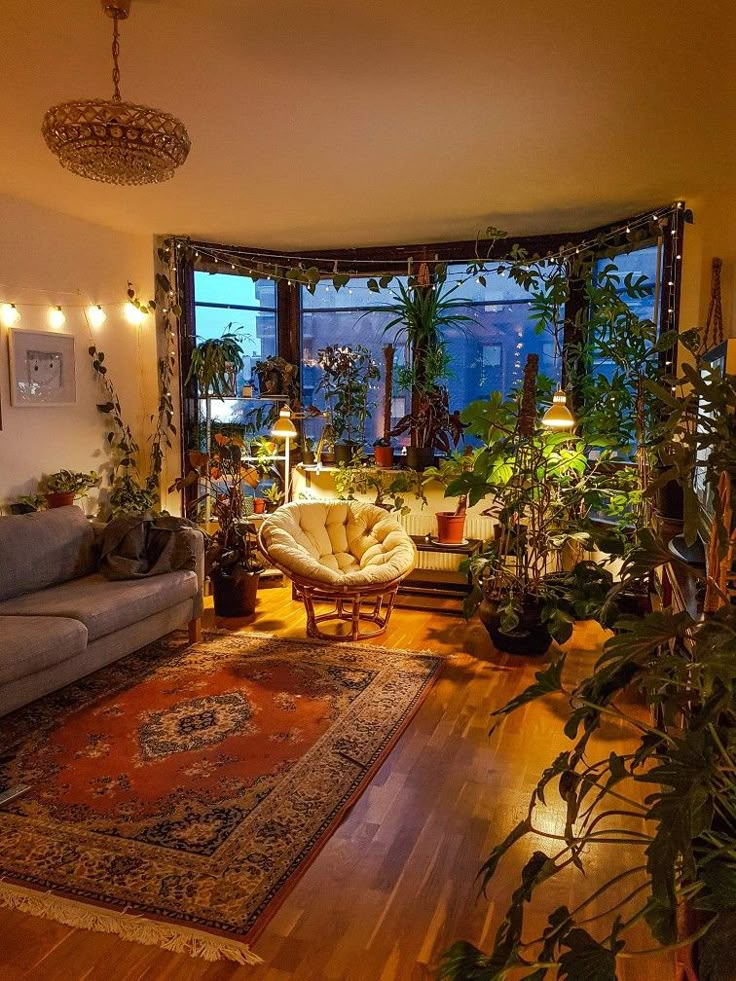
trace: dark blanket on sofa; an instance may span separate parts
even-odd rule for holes
[[[99,569],[109,579],[114,580],[143,578],[180,570],[195,570],[195,557],[190,535],[182,534],[183,529],[196,529],[196,525],[185,519],[168,516],[128,515],[112,519],[102,533]]]

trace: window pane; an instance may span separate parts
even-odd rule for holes
[[[617,273],[620,277],[621,283],[617,291],[627,306],[638,318],[656,323],[657,319],[655,287],[658,272],[657,267],[658,249],[655,244],[627,253],[623,253],[612,258],[603,258],[596,261],[595,266],[596,275],[612,264],[616,266]],[[624,278],[631,273],[635,284],[642,276],[646,279],[644,284],[648,289],[648,294],[640,298],[632,298],[625,296]],[[597,357],[594,352],[593,365],[594,371],[604,376],[610,381],[617,372],[617,367],[613,362],[601,357]]]
[[[276,309],[276,285],[274,281],[265,279],[254,282],[250,277],[239,274],[217,273],[213,274],[195,270],[194,277],[195,300],[199,303],[212,303],[260,308]]]
[[[211,274],[196,270],[194,274],[195,298],[195,342],[221,337],[227,330],[238,333],[243,350],[243,366],[234,379],[234,391],[239,397],[244,385],[254,381],[253,368],[256,361],[278,353],[277,345],[276,287],[274,281],[262,280],[254,283],[249,277],[233,273]],[[259,432],[263,430],[257,417],[259,405],[251,400],[236,397],[223,400],[209,399],[210,422],[215,425],[235,425],[241,433],[243,428]],[[204,448],[207,413],[206,400],[199,398],[197,406],[197,417],[199,421],[199,433],[190,435],[190,444]]]
[[[371,446],[375,438],[382,435],[382,425],[384,345],[395,342],[396,330],[385,334],[384,327],[392,318],[390,314],[362,309],[341,310],[333,309],[304,309],[302,313],[302,394],[305,405],[315,405],[322,410],[326,407],[321,393],[315,390],[322,373],[315,363],[318,350],[330,345],[345,345],[355,348],[362,345],[370,351],[381,372],[381,379],[372,385],[369,394],[369,416],[366,432],[366,447]],[[323,420],[305,420],[305,431],[311,438],[319,438]],[[398,411],[405,402],[401,393],[394,390],[393,408]],[[395,371],[404,359],[403,346],[396,351],[394,361]],[[375,296],[363,288],[355,287],[355,294]],[[387,295],[383,294],[379,298],[382,305],[387,303]],[[392,413],[392,424],[398,421],[399,415]]]
[[[464,408],[471,401],[488,396],[491,391],[499,391],[505,396],[521,384],[527,355],[533,353],[539,356],[539,373],[557,381],[560,377],[560,359],[556,359],[553,338],[549,333],[537,334],[530,319],[528,303],[485,303],[462,308],[459,312],[471,318],[470,322],[461,323],[446,332],[445,337],[449,349],[452,374],[448,383],[451,410]]]
[[[473,303],[495,302],[503,300],[524,300],[530,298],[530,293],[512,279],[504,272],[498,273],[496,270],[505,263],[494,262],[486,263],[487,271],[482,275],[486,282],[484,287],[480,281],[480,275],[468,275],[466,265],[453,264],[448,266],[447,273],[448,284],[459,286],[453,296],[466,298]]]

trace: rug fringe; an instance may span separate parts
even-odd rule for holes
[[[45,892],[25,888],[0,880],[0,905],[30,915],[53,920],[67,926],[98,932],[117,935],[122,939],[150,946],[158,946],[171,952],[182,953],[208,961],[228,960],[241,965],[255,965],[263,963],[262,959],[252,952],[249,945],[195,929],[166,923],[131,914],[107,910]]]

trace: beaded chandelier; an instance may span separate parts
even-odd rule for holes
[[[190,140],[184,124],[175,116],[157,109],[122,101],[120,92],[119,47],[119,21],[129,16],[130,0],[102,0],[103,9],[113,20],[113,38],[112,45],[114,93],[111,100],[83,100],[61,103],[48,110],[42,123],[42,134],[48,146],[65,168],[82,177],[107,183],[133,185],[162,182],[171,178],[176,170],[187,158],[190,148]]]

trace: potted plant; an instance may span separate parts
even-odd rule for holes
[[[8,509],[12,515],[19,515],[31,513],[41,510],[46,506],[46,496],[40,493],[20,496],[17,500],[8,505]]]
[[[411,411],[397,423],[390,435],[411,434],[411,444],[407,451],[407,465],[414,469],[422,469],[433,464],[435,451],[450,453],[450,440],[456,447],[462,428],[458,434],[450,417],[448,391],[442,383],[449,375],[449,359],[445,338],[446,331],[473,319],[460,311],[468,304],[463,298],[454,296],[459,286],[446,286],[444,267],[435,266],[433,283],[427,265],[423,264],[416,279],[392,291],[393,302],[377,309],[391,316],[384,331],[396,329],[396,339],[406,344],[409,360],[396,374],[399,387],[411,391]]]
[[[394,464],[394,450],[389,437],[380,437],[374,441],[373,447],[375,464],[380,468],[391,469]]]
[[[335,438],[335,460],[337,464],[348,463],[365,441],[366,424],[369,417],[368,396],[371,382],[379,377],[378,368],[369,350],[361,346],[354,348],[347,346],[329,346],[318,351],[316,360],[322,374],[316,388],[324,397]]]
[[[340,499],[355,500],[357,494],[373,497],[372,503],[389,511],[407,514],[411,509],[407,503],[407,495],[411,495],[421,502],[422,508],[428,503],[423,488],[424,481],[421,473],[408,470],[390,473],[386,469],[361,463],[353,463],[348,465],[341,465],[334,470],[334,482],[337,495]]]
[[[270,513],[272,513],[278,509],[284,499],[284,493],[278,485],[278,484],[274,482],[269,486],[264,495],[266,510]]]
[[[314,450],[314,440],[306,435],[302,425],[300,438],[301,446],[301,463],[305,466],[314,466],[316,458]]]
[[[443,544],[462,544],[464,540],[465,525],[468,499],[467,493],[460,493],[457,498],[457,504],[454,511],[436,512],[436,517],[438,529],[437,540]],[[473,470],[475,458],[479,451],[471,451],[464,454],[455,453],[441,461],[438,467],[427,468],[424,472],[425,483],[436,481],[446,489],[464,473]]]
[[[537,404],[537,357],[528,356],[522,391],[505,401],[500,393],[492,393],[488,400],[470,404],[463,415],[471,433],[484,441],[480,449],[474,452],[466,467],[461,458],[447,468],[456,472],[446,485],[446,497],[467,497],[470,506],[489,498],[485,513],[496,520],[497,532],[479,554],[464,564],[475,584],[465,606],[468,617],[477,609],[496,647],[509,653],[533,655],[545,654],[553,638],[563,640],[570,634],[572,619],[547,579],[560,569],[562,552],[572,544],[589,545],[591,537],[586,523],[592,506],[602,499],[601,483],[605,452],[594,461],[589,458],[590,444],[573,435],[551,431],[541,425]]]
[[[430,388],[420,391],[414,382],[414,389],[417,394],[414,408],[397,422],[392,432],[393,437],[410,433],[412,443],[407,447],[406,462],[409,469],[422,470],[434,465],[436,452],[448,455],[457,446],[462,436],[464,427],[459,412],[450,413],[447,388],[441,385],[434,385]],[[409,374],[414,377],[413,371]]]
[[[253,534],[246,519],[243,489],[257,485],[259,478],[257,470],[244,459],[244,444],[242,439],[218,433],[213,437],[218,451],[211,454],[193,451],[188,454],[189,472],[173,484],[170,490],[195,487],[198,493],[188,507],[194,515],[199,514],[206,499],[210,499],[212,520],[216,523],[216,529],[209,539],[207,549],[208,570],[213,589],[215,610],[219,617],[242,617],[251,615],[255,611],[256,597],[262,566]]]
[[[41,486],[49,509],[72,505],[77,497],[84,496],[88,490],[99,483],[100,478],[95,471],[85,472],[73,472],[69,470],[61,470],[42,479]]]
[[[333,466],[335,463],[335,432],[328,418],[323,425],[315,453],[316,458],[322,466]]]
[[[194,346],[191,353],[189,368],[185,381],[187,386],[192,380],[196,380],[199,392],[204,397],[222,399],[235,396],[237,392],[237,376],[244,366],[244,354],[238,326],[229,323],[221,337],[204,340]]]

